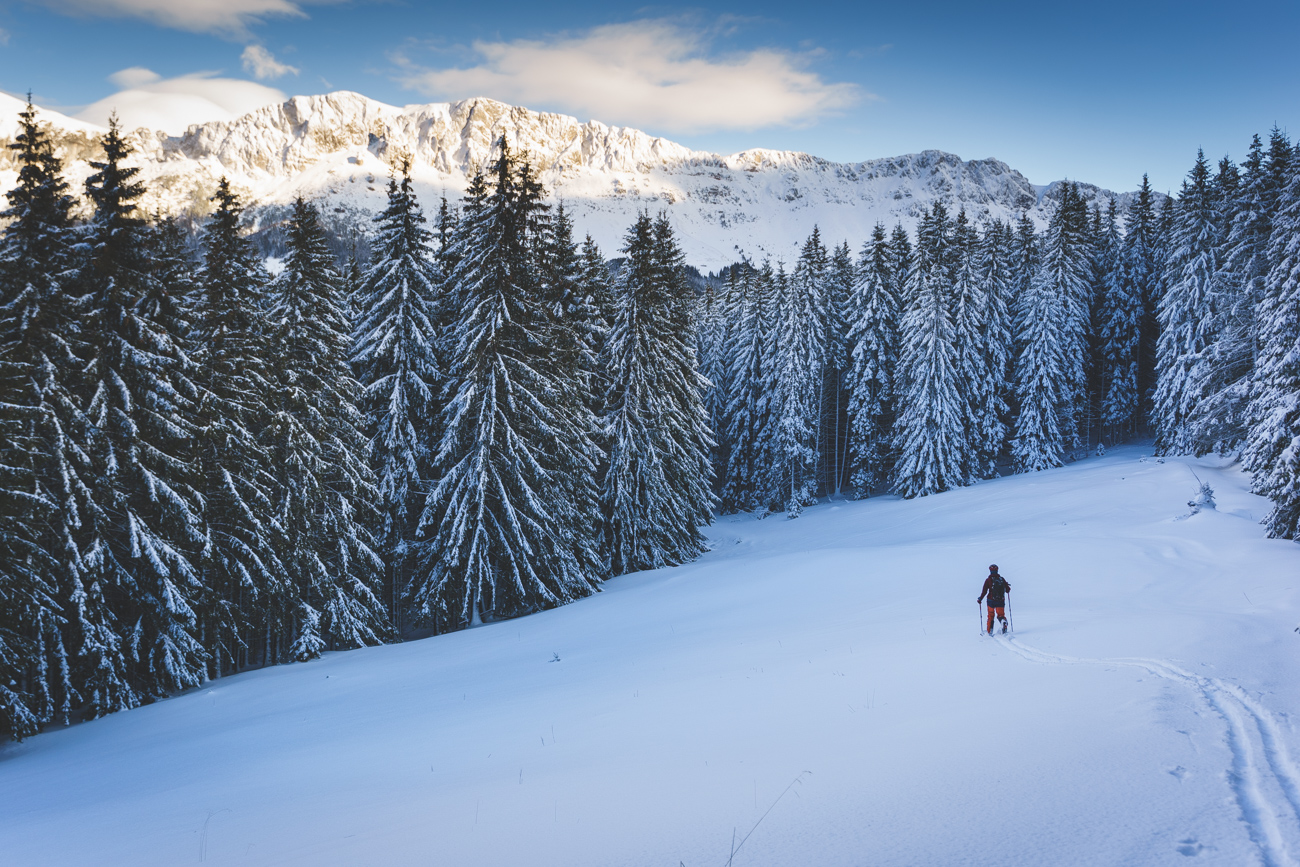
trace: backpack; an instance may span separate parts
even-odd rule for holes
[[[999,573],[991,576],[992,581],[990,585],[989,596],[990,600],[996,597],[1004,597],[1009,585]]]

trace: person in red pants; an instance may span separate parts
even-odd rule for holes
[[[1002,623],[1002,633],[1007,633],[1007,619],[1005,613],[1006,596],[1011,590],[1009,583],[999,574],[997,564],[989,566],[990,574],[985,581],[977,603],[984,601],[986,596],[988,612],[987,621],[987,633],[992,635],[995,615]]]

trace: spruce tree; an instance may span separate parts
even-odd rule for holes
[[[1137,298],[1141,310],[1137,330],[1137,348],[1135,388],[1137,402],[1132,408],[1132,423],[1136,429],[1148,428],[1152,425],[1156,370],[1155,363],[1158,332],[1158,304],[1163,285],[1160,277],[1162,249],[1161,223],[1148,177],[1144,174],[1136,199],[1130,203],[1126,217],[1122,252],[1121,289],[1130,304]],[[1129,408],[1122,395],[1117,395],[1117,401],[1113,406],[1113,419],[1125,418]]]
[[[709,522],[712,503],[708,450],[711,444],[703,402],[705,383],[697,368],[690,290],[682,275],[680,256],[666,219],[654,220],[642,213],[625,238],[626,261],[615,287],[615,312],[604,359],[611,382],[604,422],[610,445],[609,465],[602,486],[606,540],[613,575],[677,564],[696,558],[706,547],[698,525]]]
[[[1214,183],[1221,214],[1221,272],[1214,301],[1214,340],[1198,372],[1203,394],[1189,420],[1188,431],[1192,447],[1199,453],[1214,451],[1225,453],[1236,451],[1248,435],[1261,328],[1257,317],[1270,264],[1267,250],[1278,199],[1275,177],[1286,175],[1291,150],[1285,138],[1276,128],[1271,135],[1267,160],[1259,136],[1254,136],[1239,178],[1226,159]]]
[[[584,264],[573,238],[571,219],[561,204],[550,215],[544,206],[533,209],[543,217],[535,221],[531,241],[535,251],[532,257],[540,269],[541,293],[549,313],[544,340],[550,350],[539,361],[557,387],[551,401],[557,416],[562,419],[566,448],[559,451],[556,473],[566,489],[560,496],[572,511],[571,521],[562,528],[574,560],[603,580],[609,568],[598,552],[592,528],[599,525],[601,517],[596,471],[603,464],[604,454],[600,446],[599,423],[592,409],[599,380],[597,352],[602,348],[608,327],[601,301],[597,299],[603,280],[592,289],[585,281]],[[530,165],[521,166],[520,179],[532,185],[540,205],[541,185],[534,180]]]
[[[1151,318],[1148,327],[1144,329],[1144,340],[1149,339],[1149,346],[1144,346],[1144,353],[1150,354],[1146,363],[1151,376],[1149,389],[1143,392],[1145,404],[1144,413],[1149,428],[1155,435],[1158,442],[1161,425],[1157,403],[1157,394],[1161,372],[1160,366],[1161,322],[1160,309],[1168,290],[1170,279],[1169,267],[1172,250],[1172,242],[1176,213],[1175,200],[1173,196],[1166,195],[1156,216],[1152,257],[1153,274],[1152,281]]]
[[[55,305],[58,300],[60,283],[69,279],[72,259],[69,210],[72,204],[62,172],[62,162],[54,153],[47,128],[38,121],[36,109],[29,101],[19,116],[19,127],[14,141],[7,145],[19,167],[17,185],[5,195],[10,205],[2,214],[5,221],[0,276],[0,298],[5,304],[6,322],[10,323],[4,337],[10,340],[21,339],[24,322],[43,319],[43,307]]]
[[[1011,452],[1017,471],[1034,471],[1062,465],[1065,448],[1073,432],[1074,365],[1072,355],[1075,343],[1078,308],[1070,299],[1087,276],[1084,260],[1079,256],[1073,229],[1073,187],[1067,183],[1041,242],[1032,242],[1035,267],[1017,300],[1015,314],[1018,347],[1014,369],[1016,414]],[[1026,232],[1022,221],[1021,262],[1029,261],[1027,249],[1033,230]]]
[[[978,262],[978,237],[963,208],[955,219],[952,238],[951,297],[956,385],[962,397],[963,442],[960,449],[964,485],[981,475],[980,462],[985,410],[992,402],[992,393],[997,384],[989,369],[985,355],[984,322],[987,312],[985,285]]]
[[[1006,447],[1010,417],[1009,400],[1012,388],[1014,349],[1012,334],[1012,309],[1015,281],[1013,264],[1014,242],[1011,225],[995,220],[986,229],[979,243],[977,270],[983,286],[983,314],[981,319],[979,369],[982,380],[976,389],[972,405],[974,462],[972,469],[977,478],[990,478],[996,475],[998,462]]]
[[[1263,286],[1269,270],[1268,248],[1276,207],[1278,190],[1274,189],[1262,142],[1257,133],[1252,138],[1242,169],[1238,193],[1226,230],[1223,268],[1227,278],[1239,286],[1241,295],[1249,300],[1246,304],[1252,332],[1256,332],[1254,315],[1263,293]],[[1252,368],[1256,360],[1256,345],[1252,335]]]
[[[718,432],[710,458],[711,465],[716,468],[725,467],[732,443],[722,435],[725,426],[724,417],[730,385],[723,349],[728,341],[728,321],[725,315],[726,296],[735,286],[724,286],[720,291],[711,280],[706,283],[698,305],[696,330],[698,337],[697,355],[701,374],[709,384],[705,394],[705,408],[711,429]],[[720,481],[721,473],[715,473],[715,481]]]
[[[1259,309],[1260,351],[1254,398],[1250,406],[1250,428],[1243,454],[1245,467],[1253,473],[1254,491],[1273,500],[1274,508],[1264,520],[1271,538],[1300,539],[1300,352],[1296,351],[1300,343],[1300,170],[1292,166],[1289,179],[1278,198],[1267,253],[1272,265],[1263,282]]]
[[[28,425],[0,416],[0,740],[19,740],[36,733],[53,715],[47,653],[42,653],[40,623],[51,617],[57,627],[59,606],[53,576],[55,563],[43,546],[37,523],[55,517],[55,505],[39,492],[32,466],[20,459],[37,445],[27,434]]]
[[[1186,420],[1186,441],[1188,449],[1198,454],[1235,451],[1244,436],[1255,327],[1254,306],[1232,268],[1228,241],[1241,194],[1241,172],[1227,156],[1221,159],[1212,184],[1218,230],[1215,241],[1218,270],[1210,303],[1215,318],[1208,331],[1213,335],[1203,354],[1196,362],[1192,377],[1196,382],[1197,399]]]
[[[845,241],[832,251],[827,271],[824,307],[826,325],[824,373],[822,378],[821,437],[825,480],[823,486],[828,495],[839,495],[847,476],[848,398],[846,379],[850,365],[846,311],[856,280],[856,268],[851,249]]]
[[[353,332],[351,361],[361,388],[359,404],[365,419],[371,465],[376,477],[380,523],[377,529],[377,549],[385,560],[387,602],[391,621],[401,631],[401,602],[412,566],[410,554],[427,487],[432,483],[431,454],[438,446],[439,431],[436,420],[442,404],[439,394],[445,383],[438,352],[444,341],[438,324],[451,315],[440,300],[444,280],[438,266],[454,267],[451,237],[454,225],[444,199],[437,224],[445,245],[436,258],[431,249],[432,238],[412,189],[408,163],[403,162],[400,175],[389,180],[387,209],[374,219],[379,228],[372,246],[374,257],[353,294],[358,315]]]
[[[849,447],[852,463],[851,483],[858,498],[868,497],[886,482],[892,468],[897,367],[899,348],[899,314],[898,281],[889,242],[883,225],[878,223],[873,229],[871,240],[862,250],[853,291],[846,306],[851,363],[848,375],[850,431]]]
[[[892,488],[905,498],[924,496],[960,486],[966,483],[967,408],[960,378],[953,312],[952,274],[954,226],[941,202],[936,204],[920,221],[916,251],[905,289],[908,302],[902,318],[899,389],[900,410],[897,425],[897,460]]]
[[[1107,292],[1116,258],[1115,251],[1119,242],[1117,207],[1112,198],[1104,214],[1098,203],[1093,202],[1089,208],[1090,280],[1085,366],[1085,399],[1082,407],[1083,411],[1084,443],[1090,446],[1094,438],[1099,446],[1104,445],[1107,433],[1102,418],[1102,405],[1106,391],[1103,330]],[[1114,235],[1107,229],[1114,226]]]
[[[714,482],[718,493],[719,511],[723,513],[733,513],[741,510],[729,490],[730,484],[729,468],[732,464],[731,452],[745,449],[747,444],[739,443],[733,438],[730,426],[730,408],[734,402],[733,391],[746,385],[733,357],[739,334],[748,327],[744,318],[753,282],[746,267],[738,264],[723,269],[719,274],[719,280],[725,280],[718,294],[716,320],[722,324],[715,351],[718,357],[716,365],[725,381],[725,391],[718,396],[718,407],[709,409],[717,444],[714,457]],[[701,369],[708,370],[703,361],[703,348],[708,341],[701,337]]]
[[[797,516],[803,507],[812,503],[827,481],[826,452],[831,445],[823,434],[827,421],[825,414],[829,342],[838,339],[831,325],[829,273],[830,261],[817,228],[805,242],[793,272],[787,279],[783,270],[778,274],[775,310],[777,321],[770,372],[773,409],[774,452],[770,466],[783,508],[791,518]]]
[[[152,287],[146,227],[134,210],[144,186],[134,179],[140,170],[123,164],[130,152],[113,121],[103,142],[105,161],[90,163],[96,171],[86,182],[95,213],[85,231],[87,257],[78,280],[88,303],[83,327],[87,356],[83,374],[84,410],[90,425],[84,451],[92,457],[92,505],[85,531],[86,569],[79,615],[87,676],[85,695],[96,715],[133,706],[141,699],[194,685],[204,680],[206,656],[198,638],[202,582],[196,559],[203,544],[202,521],[190,460],[194,389],[179,334],[167,330],[176,317],[150,318],[163,310],[156,302],[166,287]]]
[[[205,611],[204,631],[211,676],[218,677],[256,662],[267,664],[287,660],[295,609],[292,585],[278,553],[284,550],[283,529],[274,518],[275,475],[264,437],[268,421],[273,377],[269,369],[272,355],[264,328],[266,274],[240,229],[241,204],[223,177],[213,198],[217,206],[206,229],[190,345],[199,397],[195,417],[197,461],[206,535],[201,558],[203,581],[213,599]]]
[[[1220,252],[1221,215],[1207,160],[1200,151],[1180,196],[1170,242],[1170,255],[1165,267],[1166,287],[1159,309],[1160,332],[1156,402],[1159,449],[1165,453],[1180,453],[1196,450],[1189,421],[1206,391],[1212,345],[1217,337],[1215,309],[1221,281]]]
[[[712,485],[714,469],[708,458],[716,438],[703,403],[706,382],[700,374],[698,356],[689,350],[698,345],[697,303],[693,288],[687,278],[685,257],[677,243],[674,230],[666,212],[661,212],[653,222],[654,266],[669,302],[671,332],[669,347],[675,342],[686,350],[667,356],[673,363],[667,370],[668,376],[664,381],[670,412],[663,420],[663,427],[676,457],[670,473],[678,498],[678,509],[698,526],[710,523],[716,502]],[[678,533],[683,540],[693,534],[682,528]]]
[[[43,365],[33,364],[25,311],[33,305],[40,319],[40,302],[58,289],[47,285],[67,253],[61,236],[66,229],[66,203],[58,165],[46,161],[48,148],[30,102],[21,115],[18,141],[10,145],[20,160],[19,185],[7,195],[11,206],[1,215],[9,221],[0,250],[0,267],[5,278],[0,287],[0,384],[0,564],[0,741],[31,736],[54,716],[49,654],[44,651],[42,639],[57,634],[61,618],[56,582],[57,564],[50,551],[57,541],[44,528],[59,525],[58,509],[38,474],[49,462],[42,436],[42,391],[39,376]]]
[[[1018,346],[1014,370],[1016,414],[1011,453],[1018,471],[1034,471],[1062,465],[1067,447],[1077,441],[1077,421],[1086,392],[1085,363],[1090,306],[1089,295],[1091,271],[1090,244],[1086,232],[1086,210],[1074,184],[1066,184],[1044,235],[1034,251],[1038,266],[1017,300],[1015,315]],[[1026,261],[1030,234],[1022,225],[1021,262]]]
[[[723,512],[752,511],[759,507],[761,465],[759,459],[761,439],[766,428],[766,347],[769,340],[772,272],[769,265],[761,272],[746,266],[732,266],[732,277],[734,284],[729,293],[726,315],[733,325],[724,349],[729,380],[728,401],[719,435],[730,444],[720,486],[720,507]]]
[[[265,437],[276,475],[273,502],[276,523],[283,531],[284,550],[279,558],[287,569],[293,597],[291,656],[299,661],[315,657],[324,649],[348,648],[378,643],[388,634],[388,619],[378,593],[383,566],[373,539],[376,495],[374,477],[368,465],[364,421],[356,405],[359,388],[347,364],[348,326],[342,311],[344,290],[315,207],[298,197],[288,227],[285,267],[269,288],[268,335],[276,354],[272,412]]]
[[[783,507],[789,517],[798,517],[802,508],[815,502],[818,490],[820,408],[825,356],[825,311],[824,304],[826,253],[815,230],[804,245],[794,273],[787,278],[782,270],[778,273],[776,314],[777,326],[772,369],[773,424],[775,437],[772,468]]]
[[[17,185],[6,196],[10,206],[0,214],[4,227],[0,242],[0,454],[0,578],[6,637],[0,682],[8,692],[0,701],[0,737],[24,737],[49,721],[69,722],[71,707],[80,699],[71,681],[68,638],[76,650],[75,635],[67,617],[80,591],[83,566],[78,535],[89,492],[82,480],[89,468],[76,442],[86,425],[75,395],[81,365],[80,300],[75,293],[73,239],[68,213],[71,205],[60,162],[30,100],[20,115],[16,139],[8,145],[19,166]]]
[[[1061,361],[1065,378],[1061,413],[1056,422],[1067,445],[1078,443],[1087,405],[1087,367],[1089,326],[1092,306],[1091,301],[1092,253],[1086,206],[1074,183],[1065,183],[1062,188],[1060,200],[1051,217],[1041,245],[1037,280],[1045,280],[1052,284],[1046,291],[1063,305],[1063,317],[1060,321]]]
[[[782,394],[780,388],[780,365],[783,315],[782,300],[789,292],[789,277],[780,261],[774,270],[769,260],[765,261],[758,278],[764,289],[759,289],[769,301],[765,306],[766,317],[762,330],[761,357],[759,367],[762,373],[754,452],[757,469],[754,480],[760,517],[783,509],[788,497],[783,491],[784,474],[781,453],[781,424]]]
[[[1069,318],[1069,306],[1061,296],[1061,284],[1045,271],[1040,272],[1017,302],[1016,327],[1021,343],[1015,366],[1015,393],[1017,409],[1011,455],[1018,471],[1037,471],[1062,465],[1070,406],[1071,384],[1067,357]]]
[[[454,312],[449,344],[449,402],[441,417],[442,439],[434,459],[437,481],[421,515],[422,558],[409,596],[418,618],[439,627],[461,627],[488,619],[514,616],[562,604],[595,591],[599,556],[580,521],[587,517],[572,492],[595,472],[587,432],[571,409],[569,385],[557,381],[553,348],[547,344],[554,331],[554,312],[545,304],[540,270],[532,259],[545,207],[530,168],[513,160],[503,138],[491,174],[490,190],[481,180],[472,185],[452,247],[457,263],[449,281]]]
[[[1120,239],[1118,221],[1113,200],[1108,216],[1098,261],[1110,264],[1100,272],[1102,298],[1098,331],[1101,349],[1101,422],[1113,440],[1127,438],[1136,435],[1140,418],[1140,383],[1139,372],[1144,303],[1144,286],[1149,276],[1142,233],[1150,231],[1150,194],[1144,203],[1139,192],[1139,199],[1130,211],[1125,236]]]

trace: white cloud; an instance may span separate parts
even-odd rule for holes
[[[214,73],[201,72],[164,80],[148,69],[133,67],[114,74],[109,79],[124,89],[87,107],[74,116],[84,121],[107,126],[109,115],[116,111],[121,126],[125,129],[146,128],[180,135],[192,124],[233,119],[263,106],[282,102],[287,98],[281,91],[254,82],[216,77]]]
[[[708,34],[668,20],[646,20],[598,27],[579,35],[561,35],[548,40],[480,41],[472,46],[483,62],[465,69],[423,69],[397,56],[405,71],[399,80],[408,87],[437,98],[458,99],[482,95],[535,108],[548,106],[606,121],[668,132],[694,132],[805,124],[871,97],[852,83],[828,83],[806,68],[811,52],[801,54],[763,48],[726,56],[710,56]]]
[[[295,67],[281,63],[263,46],[254,44],[246,47],[241,56],[244,69],[260,80],[274,79],[289,74],[298,75],[299,69]]]
[[[0,46],[6,46],[9,44],[11,36],[7,30],[0,28]]]
[[[212,32],[235,36],[247,36],[249,26],[269,17],[306,17],[302,5],[337,2],[341,0],[35,0],[50,8],[69,14],[99,17],[137,17],[165,27],[197,32]]]
[[[152,84],[161,80],[161,76],[155,72],[143,67],[130,67],[114,73],[107,78],[110,82],[126,89],[143,87]]]

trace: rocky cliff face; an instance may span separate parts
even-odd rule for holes
[[[456,200],[473,172],[489,163],[502,135],[515,152],[526,152],[553,196],[573,214],[579,234],[590,233],[608,255],[615,255],[638,211],[669,212],[691,265],[712,270],[743,257],[790,259],[815,224],[828,242],[861,246],[876,222],[914,224],[922,209],[940,200],[953,211],[963,208],[974,218],[1014,219],[1026,211],[1041,224],[1050,211],[1051,187],[1038,188],[998,159],[969,161],[938,151],[853,163],[834,163],[802,153],[756,149],[727,156],[698,151],[636,130],[525,109],[482,98],[449,103],[392,107],[348,91],[293,99],[231,121],[195,125],[179,138],[141,129],[130,133],[150,192],[147,210],[203,216],[218,178],[226,175],[257,212],[274,215],[297,194],[320,200],[336,224],[366,234],[370,216],[383,207],[386,178],[406,157],[426,208],[431,211],[440,195]],[[95,127],[45,111],[76,190],[89,172],[87,160],[95,156]],[[0,94],[0,142],[12,138],[20,103]],[[14,168],[7,152],[0,156],[0,183],[11,186]],[[1085,194],[1104,203],[1117,194],[1086,185]]]

